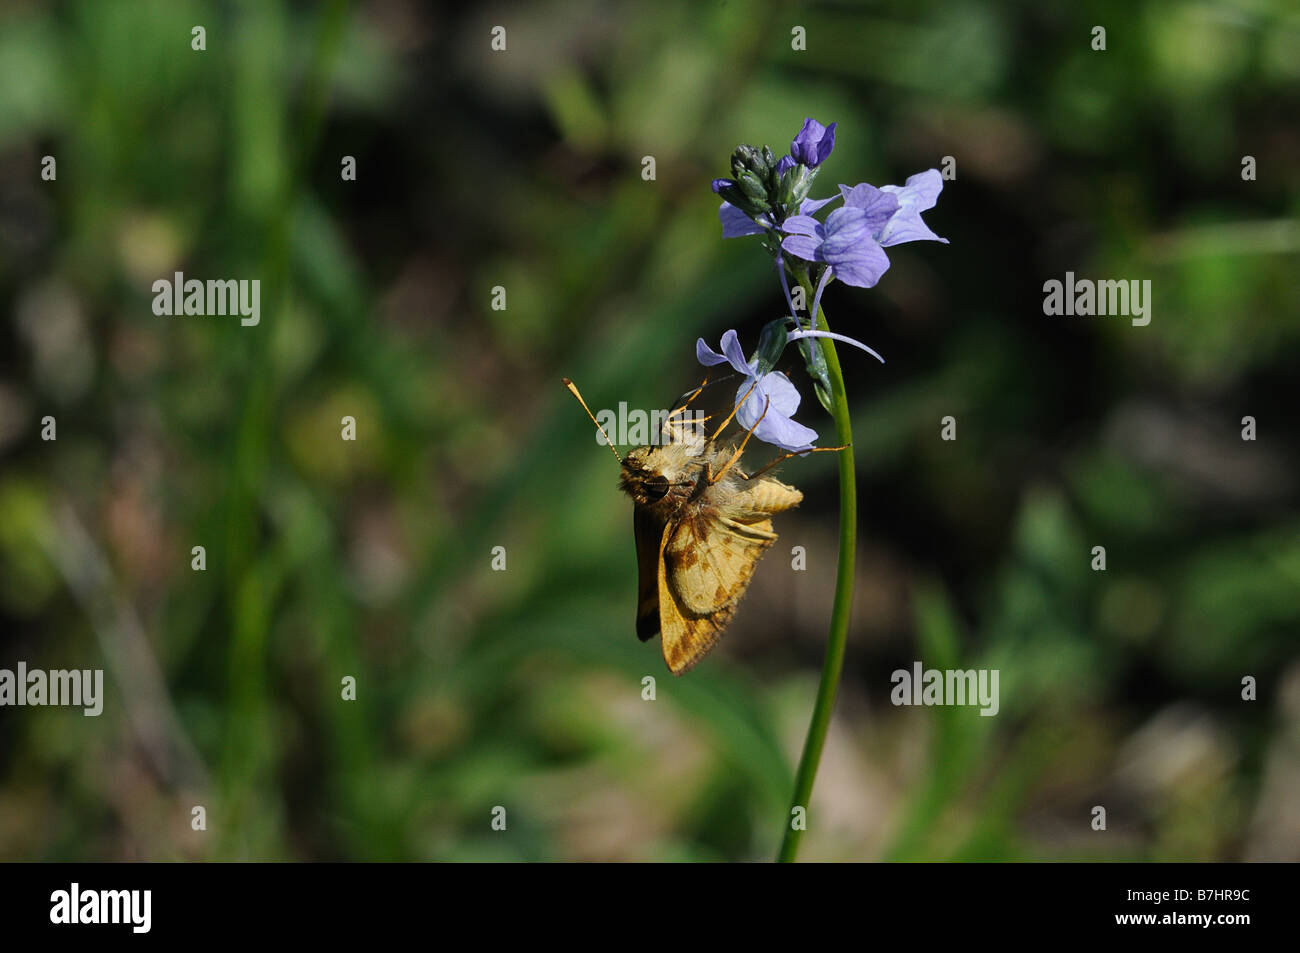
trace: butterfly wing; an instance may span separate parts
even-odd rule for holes
[[[639,506],[634,511],[634,531],[638,570],[638,597],[636,615],[636,632],[641,641],[647,641],[660,631],[658,572],[665,522],[656,518]]]
[[[665,526],[658,563],[657,584],[663,655],[672,673],[682,674],[707,654],[733,616],[738,602],[746,590],[760,556],[777,538],[768,519],[744,524],[706,510]]]

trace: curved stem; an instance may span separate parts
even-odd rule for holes
[[[856,485],[851,423],[843,377],[833,339],[820,338],[832,392],[832,412],[838,443],[849,446],[839,454],[840,501],[839,548],[835,592],[829,633],[822,674],[807,735],[797,771],[790,812],[787,816],[785,833],[778,856],[778,862],[791,862],[795,860],[802,831],[792,827],[794,807],[803,807],[806,813],[829,726],[841,675],[852,605],[856,543]],[[818,306],[814,319],[814,327],[829,332],[824,313]],[[796,276],[806,295],[813,295],[811,284],[806,273]]]

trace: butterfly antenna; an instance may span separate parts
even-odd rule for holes
[[[617,460],[622,464],[622,459],[614,448],[614,444],[604,429],[591,412],[575,385],[567,378],[562,378],[564,385],[575,397],[605,440],[607,445]]]

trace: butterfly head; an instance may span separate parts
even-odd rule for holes
[[[700,468],[692,465],[684,446],[680,444],[666,444],[658,447],[651,446],[636,448],[623,457],[621,471],[621,487],[638,505],[669,512],[674,511],[692,496],[702,475]]]
[[[604,428],[590,410],[573,383],[566,378],[562,382],[584,409],[620,465],[621,487],[633,499],[637,506],[647,508],[666,518],[677,511],[683,504],[706,491],[709,485],[706,462],[714,455],[713,440],[702,432],[702,421],[687,420],[676,413],[669,414],[660,434],[662,442],[657,445],[639,447],[620,458]]]

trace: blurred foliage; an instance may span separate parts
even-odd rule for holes
[[[1300,859],[1299,548],[1293,384],[1299,348],[1300,13],[1286,0],[1134,2],[626,3],[560,0],[436,11],[413,0],[329,3],[85,0],[7,3],[0,20],[0,451],[0,666],[105,668],[109,699],[97,720],[67,709],[0,709],[0,859],[766,860],[774,853],[819,667],[835,564],[833,462],[812,457],[782,468],[807,498],[777,529],[809,554],[806,574],[771,553],[719,651],[681,680],[632,635],[635,575],[629,502],[617,492],[614,466],[558,380],[573,377],[593,407],[657,408],[698,380],[693,341],[735,326],[747,342],[782,306],[770,268],[752,243],[721,241],[709,183],[738,141],[784,145],[807,114],[841,124],[823,182],[896,182],[953,155],[958,172],[927,221],[952,244],[899,246],[878,289],[827,293],[831,322],[884,352],[888,365],[846,357],[861,479],[863,553],[846,674],[805,837],[805,859]],[[1002,712],[889,705],[889,673],[920,658],[929,667],[997,667]],[[1043,316],[1042,282],[1065,273],[1152,280],[1153,322]],[[153,315],[151,282],[172,275],[262,280],[262,323]],[[825,430],[830,422],[808,398],[799,418]],[[1089,829],[1094,804],[1108,807],[1108,832]],[[959,419],[957,441],[938,439],[943,415]],[[1240,700],[1242,676],[1258,678],[1259,701]],[[508,808],[509,832],[490,830],[493,806]],[[1258,418],[1259,440],[1240,440],[1242,416]],[[338,439],[343,415],[357,418],[356,443]],[[494,24],[507,26],[507,52],[489,49]],[[208,830],[190,830],[192,805],[207,807]],[[57,181],[39,178],[42,155],[57,157]],[[1107,571],[1090,570],[1092,546],[1107,547]],[[490,571],[492,547],[506,547],[508,571]],[[206,546],[207,571],[190,570],[192,546]],[[790,49],[793,25],[807,28],[808,51]],[[356,157],[357,181],[340,180],[341,157]],[[57,417],[58,440],[40,439],[44,415]],[[357,678],[357,701],[340,700],[343,676]],[[490,309],[493,287],[508,288],[508,309]],[[193,25],[206,27],[207,50],[190,49]],[[1107,50],[1090,49],[1095,24],[1107,27]],[[1241,180],[1244,155],[1256,157],[1258,180]]]

